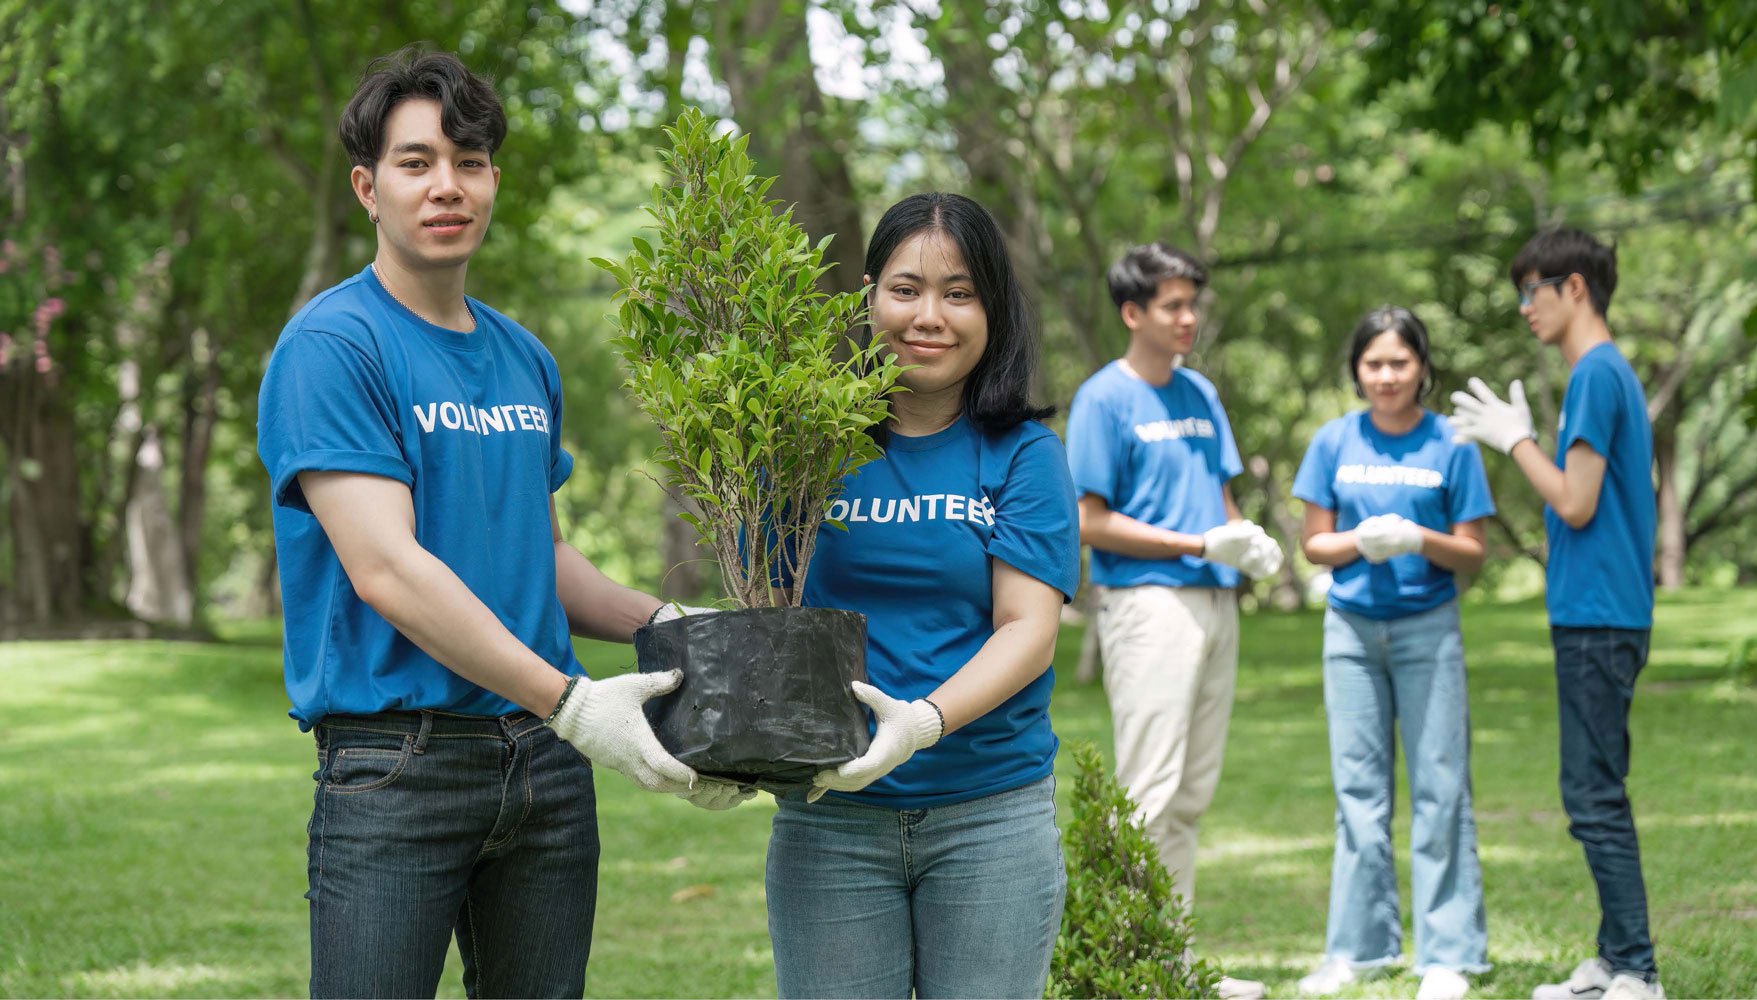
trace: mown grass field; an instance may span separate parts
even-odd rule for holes
[[[308,959],[303,853],[315,762],[311,741],[285,715],[276,632],[260,627],[236,629],[225,643],[110,642],[12,643],[0,653],[0,996],[303,996]],[[1642,677],[1632,728],[1636,751],[1630,792],[1636,805],[1663,978],[1671,996],[1731,997],[1757,994],[1757,691],[1724,682],[1722,662],[1733,639],[1757,632],[1757,591],[1690,593],[1662,598],[1650,665]],[[1318,654],[1319,616],[1306,613],[1246,618],[1240,681],[1224,779],[1204,829],[1198,900],[1199,948],[1236,974],[1267,980],[1280,997],[1320,958],[1331,846],[1331,802]],[[1477,980],[1476,996],[1523,996],[1592,951],[1597,905],[1578,847],[1568,838],[1556,791],[1555,697],[1543,608],[1530,604],[1467,607],[1478,819],[1495,971]],[[761,869],[771,808],[766,797],[727,814],[707,814],[669,796],[645,795],[614,774],[600,774],[602,883],[587,996],[773,996]],[[1071,682],[1079,631],[1064,628],[1053,716],[1061,738],[1110,743],[1102,690]],[[595,673],[623,668],[629,648],[582,642],[581,653]],[[1362,985],[1352,996],[1413,996],[1416,978],[1406,972]],[[463,995],[455,953],[440,995]],[[1407,812],[1398,813],[1398,846],[1407,852]]]

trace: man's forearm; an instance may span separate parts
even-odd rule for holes
[[[505,698],[536,715],[548,716],[565,690],[566,678],[513,635],[445,563],[411,540],[365,578],[352,581],[359,596],[415,645],[460,676]]]
[[[1095,514],[1082,513],[1080,534],[1082,543],[1101,550],[1142,559],[1171,559],[1186,555],[1200,557],[1203,551],[1203,537],[1197,534],[1187,534],[1156,527],[1112,510],[1106,510]]]
[[[1303,550],[1307,559],[1314,564],[1339,568],[1362,558],[1354,531],[1333,531],[1317,532],[1304,541]]]
[[[1553,508],[1559,509],[1565,505],[1566,484],[1564,474],[1533,440],[1526,439],[1517,443],[1509,454],[1542,499]]]
[[[634,631],[643,626],[662,602],[658,598],[614,582],[599,570],[576,549],[564,541],[556,541],[555,552],[557,593],[573,634],[596,639],[625,643],[632,642]]]

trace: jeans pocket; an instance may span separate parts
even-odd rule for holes
[[[413,754],[413,737],[404,736],[400,746],[367,745],[330,747],[329,760],[323,783],[326,791],[338,794],[357,794],[384,788],[395,782],[405,771]]]

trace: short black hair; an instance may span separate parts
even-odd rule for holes
[[[499,97],[489,80],[470,71],[456,55],[448,52],[431,52],[414,43],[369,63],[355,92],[341,116],[339,127],[341,141],[353,165],[372,169],[384,151],[386,120],[397,105],[408,99],[431,99],[440,103],[442,132],[459,148],[484,150],[491,155],[499,150],[507,131],[507,120]]]
[[[1149,304],[1163,281],[1170,279],[1183,279],[1191,281],[1199,294],[1206,286],[1209,278],[1207,268],[1191,254],[1161,241],[1134,247],[1123,254],[1110,268],[1107,274],[1108,289],[1119,312],[1125,303],[1133,302],[1143,309]]]
[[[1010,258],[1001,230],[989,212],[974,200],[958,194],[934,192],[911,195],[890,207],[875,226],[867,247],[864,270],[875,282],[897,249],[910,238],[927,230],[945,233],[960,252],[987,318],[988,340],[982,356],[967,377],[963,388],[963,414],[988,432],[1007,430],[1026,420],[1047,418],[1055,408],[1034,406],[1030,397],[1037,360],[1037,339],[1033,317]]]
[[[1351,336],[1348,365],[1348,370],[1358,396],[1365,399],[1365,393],[1359,379],[1358,368],[1361,358],[1370,343],[1384,332],[1395,332],[1403,342],[1417,357],[1423,368],[1423,377],[1416,396],[1418,403],[1434,389],[1436,377],[1430,354],[1429,335],[1423,322],[1407,308],[1383,305],[1367,313],[1356,326]]]
[[[1601,318],[1606,316],[1617,282],[1616,251],[1614,246],[1606,246],[1582,230],[1563,227],[1541,232],[1525,243],[1515,256],[1509,268],[1509,276],[1516,288],[1522,286],[1528,274],[1535,272],[1544,279],[1580,274],[1586,284],[1591,304]]]

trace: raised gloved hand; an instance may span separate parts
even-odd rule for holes
[[[1419,525],[1393,512],[1367,518],[1354,528],[1357,548],[1370,563],[1379,564],[1395,556],[1420,552],[1423,544],[1423,534]]]
[[[940,711],[924,698],[906,702],[890,697],[872,685],[857,681],[851,684],[855,697],[873,710],[877,726],[866,753],[833,769],[819,772],[813,779],[814,788],[808,793],[807,802],[816,802],[827,790],[858,791],[880,778],[909,759],[916,751],[933,745],[943,736],[944,722]]]
[[[1480,378],[1472,377],[1468,383],[1471,392],[1455,391],[1450,395],[1456,409],[1451,419],[1455,432],[1453,440],[1458,443],[1478,442],[1507,454],[1522,440],[1535,438],[1532,419],[1521,380],[1514,380],[1509,385],[1509,400],[1504,402]]]
[[[698,777],[693,788],[675,793],[680,798],[698,807],[714,811],[730,809],[754,797],[757,793],[755,788],[713,778]]]
[[[715,613],[721,610],[717,608],[683,605],[676,602],[666,602],[656,609],[649,619],[647,625],[659,624],[690,615]]]
[[[1209,561],[1235,567],[1239,566],[1259,536],[1264,536],[1263,528],[1250,521],[1241,519],[1212,528],[1203,533],[1204,548],[1200,557]]]
[[[668,753],[659,743],[642,711],[642,703],[654,696],[675,690],[682,681],[680,670],[660,673],[632,673],[595,681],[582,676],[574,680],[548,724],[596,766],[607,766],[621,773],[646,791],[685,792],[701,781],[695,771]]]
[[[1253,579],[1259,579],[1272,576],[1282,567],[1284,556],[1281,546],[1275,539],[1259,528],[1258,533],[1252,540],[1244,555],[1237,565],[1241,572]]]

